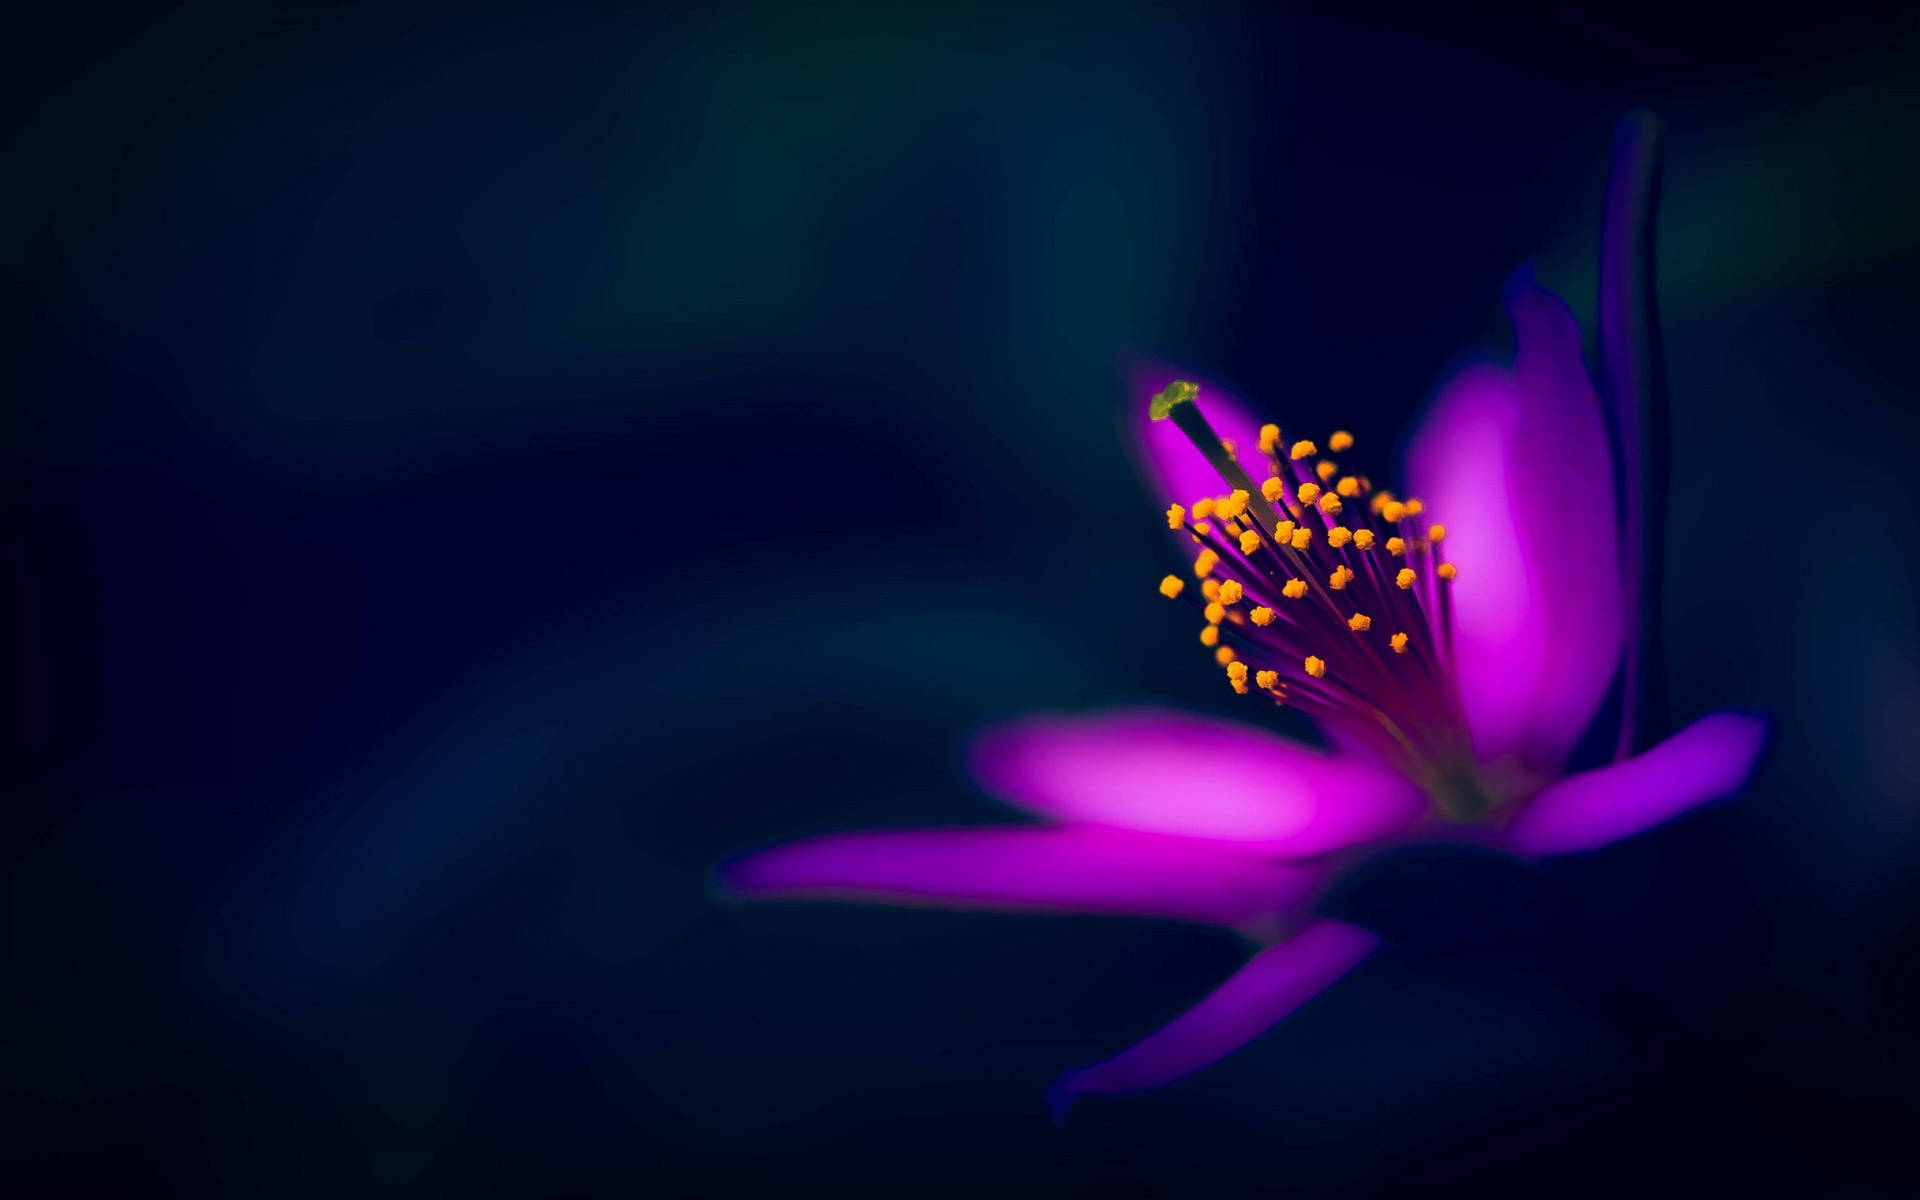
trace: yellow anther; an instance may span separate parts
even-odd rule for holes
[[[1353,435],[1346,431],[1337,431],[1329,436],[1329,448],[1336,453],[1341,453],[1351,448],[1354,443]]]
[[[1276,525],[1275,538],[1277,542],[1289,542],[1295,529],[1295,522],[1291,520],[1283,520]]]
[[[1317,452],[1317,448],[1313,442],[1308,440],[1301,440],[1293,443],[1290,449],[1290,458],[1297,461],[1313,455]]]
[[[1388,539],[1386,543],[1386,547],[1391,556],[1399,557],[1404,553],[1406,546],[1404,539],[1396,536]]]
[[[1255,673],[1255,681],[1257,686],[1264,690],[1273,690],[1277,685],[1279,676],[1276,670],[1262,670]]]
[[[1344,590],[1347,585],[1354,577],[1354,572],[1344,565],[1338,565],[1329,576],[1329,586],[1335,590]]]
[[[1305,657],[1303,665],[1306,672],[1309,676],[1316,678],[1323,678],[1327,669],[1324,661],[1318,657],[1309,655]]]
[[[1197,521],[1204,519],[1212,515],[1215,501],[1209,497],[1202,497],[1194,502],[1191,508],[1192,517]]]
[[[1451,581],[1455,579],[1457,575],[1457,570],[1454,564],[1450,562],[1439,565],[1437,572],[1439,578],[1446,581]]]
[[[1239,546],[1243,554],[1251,555],[1258,549],[1261,543],[1261,538],[1257,531],[1251,530],[1244,530],[1239,535]]]
[[[1264,627],[1271,624],[1276,616],[1271,608],[1264,606],[1257,606],[1250,611],[1249,616],[1254,625]]]
[[[1231,459],[1237,459],[1237,445],[1233,440],[1225,438],[1221,438],[1221,444],[1227,455]]]
[[[1311,545],[1313,532],[1310,528],[1298,527],[1292,533],[1290,537],[1290,546],[1297,551],[1304,551]]]
[[[1184,525],[1185,509],[1180,504],[1173,504],[1165,511],[1169,530],[1179,530]]]
[[[1297,497],[1302,504],[1312,504],[1322,491],[1319,485],[1309,482],[1300,484],[1296,490]]]
[[[1299,599],[1305,596],[1307,592],[1307,584],[1301,579],[1290,579],[1282,585],[1282,593],[1284,597],[1291,599]]]
[[[1331,515],[1338,515],[1342,510],[1343,506],[1339,497],[1332,493],[1326,493],[1319,498],[1319,507],[1324,514]]]
[[[1334,548],[1343,548],[1353,537],[1353,531],[1344,526],[1337,526],[1329,530],[1327,537],[1328,544]]]
[[[1245,695],[1249,693],[1249,686],[1244,678],[1238,679],[1229,678],[1229,682],[1236,694]]]
[[[1407,507],[1398,501],[1388,501],[1380,508],[1380,515],[1389,523],[1398,523],[1407,513]]]
[[[1268,502],[1277,502],[1285,492],[1285,483],[1276,476],[1266,479],[1261,485],[1261,494]]]
[[[1428,533],[1429,542],[1438,543],[1445,539],[1447,531],[1444,525],[1436,523],[1429,526]]]
[[[1219,581],[1211,577],[1202,581],[1201,588],[1204,597],[1210,601],[1219,600],[1221,585]]]
[[[1422,501],[1416,498],[1411,498],[1405,502],[1405,511],[1407,516],[1417,516],[1421,514],[1424,508]]]
[[[1249,493],[1243,490],[1236,490],[1226,497],[1215,502],[1215,514],[1225,519],[1236,518],[1245,512],[1250,498]]]
[[[1219,603],[1229,606],[1236,604],[1243,598],[1244,592],[1242,584],[1235,580],[1226,580],[1221,584],[1217,598]]]
[[[1178,597],[1184,589],[1185,581],[1173,575],[1166,575],[1160,583],[1159,590],[1162,595],[1170,599]]]
[[[1353,536],[1354,544],[1359,550],[1369,550],[1374,546],[1376,538],[1374,532],[1369,529],[1356,530]]]
[[[1356,613],[1349,618],[1347,623],[1350,629],[1356,632],[1364,632],[1371,629],[1371,618],[1364,614]]]
[[[1210,575],[1219,562],[1219,555],[1210,548],[1203,548],[1196,558],[1193,567],[1196,578],[1204,578]]]
[[[1406,652],[1409,641],[1408,635],[1402,631],[1392,635],[1390,639],[1390,645],[1393,651],[1398,654]]]
[[[1224,666],[1236,660],[1234,652],[1229,646],[1221,646],[1216,649],[1214,656],[1217,664]]]
[[[1320,460],[1315,467],[1316,475],[1323,484],[1329,482],[1337,472],[1338,468],[1332,460]]]
[[[1193,527],[1197,534],[1204,536],[1211,534],[1212,526],[1210,522],[1204,521],[1195,521]]]
[[[1223,524],[1223,531],[1230,537],[1238,538],[1243,531],[1242,527],[1236,522],[1230,521]]]
[[[1351,475],[1340,478],[1335,488],[1336,492],[1343,497],[1353,498],[1358,496],[1361,489],[1359,480]]]
[[[1226,674],[1232,679],[1244,681],[1250,671],[1244,662],[1234,661],[1226,664]]]
[[[1220,601],[1212,601],[1205,606],[1204,613],[1205,619],[1211,624],[1219,624],[1225,617],[1225,606]]]
[[[1203,627],[1200,633],[1200,640],[1203,645],[1211,647],[1218,645],[1220,635],[1218,626],[1209,624]]]
[[[1396,584],[1403,590],[1411,590],[1417,578],[1416,572],[1410,568],[1403,568],[1396,575]]]
[[[1259,432],[1259,449],[1266,454],[1273,454],[1280,439],[1280,430],[1277,425],[1269,423],[1261,426]]]

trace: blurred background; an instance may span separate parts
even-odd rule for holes
[[[1892,12],[1734,20],[1646,4],[1338,15],[1263,5],[711,5],[306,3],[51,10],[6,49],[0,226],[14,668],[6,863],[8,1157],[32,1194],[880,1194],[1225,1195],[1912,1194],[1920,1057],[1920,666],[1915,469],[1920,463],[1920,23]],[[1376,475],[1450,361],[1502,346],[1499,282],[1526,259],[1585,316],[1612,119],[1649,105],[1671,126],[1660,254],[1672,390],[1675,480],[1665,612],[1675,718],[1736,704],[1777,713],[1779,744],[1744,800],[1560,868],[1646,1019],[1622,1025],[1532,953],[1387,953],[1244,1053],[1159,1093],[1046,1120],[1041,1088],[1157,1028],[1242,961],[1232,935],[1149,922],[714,903],[708,873],[727,854],[830,829],[996,820],[959,770],[970,730],[1020,711],[1148,701],[1246,716],[1154,592],[1168,549],[1119,436],[1119,364],[1156,354],[1233,385],[1289,427],[1350,428]]]

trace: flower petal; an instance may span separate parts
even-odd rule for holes
[[[1354,968],[1380,944],[1377,938],[1361,929],[1334,921],[1317,921],[1291,939],[1265,949],[1200,1002],[1154,1034],[1104,1062],[1067,1073],[1049,1091],[1047,1101],[1059,1121],[1079,1096],[1087,1094],[1126,1094],[1155,1088],[1206,1067],[1241,1048]]]
[[[1303,857],[1392,834],[1414,822],[1426,808],[1422,795],[1404,777],[1373,761],[1325,753],[1250,727],[1168,711],[1143,709],[1027,718],[988,729],[976,738],[971,752],[971,771],[986,790],[1024,809],[1058,820],[1221,841],[1266,854]]]
[[[1558,769],[1599,706],[1620,660],[1623,634],[1613,467],[1600,408],[1580,356],[1580,330],[1563,304],[1523,273],[1510,282],[1505,300],[1517,334],[1517,358],[1510,371],[1481,365],[1465,370],[1445,387],[1411,444],[1407,466],[1408,487],[1449,530],[1445,556],[1461,569],[1451,594],[1460,684],[1478,755],[1485,761],[1512,754],[1537,771]]]
[[[1307,903],[1322,881],[1321,869],[1265,862],[1220,852],[1192,842],[1097,828],[1003,828],[873,831],[833,835],[786,845],[738,858],[720,869],[722,890],[745,896],[926,904],[974,909],[1080,912],[1164,918],[1232,926]]]
[[[1509,844],[1526,854],[1544,855],[1589,850],[1635,835],[1709,801],[1728,796],[1743,787],[1770,737],[1770,722],[1755,714],[1729,711],[1708,715],[1638,756],[1565,779],[1533,798],[1506,833]]]
[[[1187,506],[1200,497],[1224,495],[1230,487],[1171,420],[1151,421],[1148,415],[1149,399],[1172,382],[1183,378],[1200,384],[1197,402],[1216,434],[1232,444],[1243,463],[1259,463],[1258,434],[1260,423],[1233,395],[1191,373],[1166,364],[1142,364],[1126,373],[1127,390],[1122,418],[1136,451],[1137,464],[1159,498]]]

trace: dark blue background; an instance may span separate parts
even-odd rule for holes
[[[8,48],[0,228],[15,665],[7,865],[8,1153],[36,1194],[795,1194],[1203,1195],[1911,1194],[1920,1008],[1920,627],[1915,620],[1920,27],[1822,5],[1800,17],[1689,18],[1663,6],[1286,16],[1267,6],[757,6],[200,4],[155,11],[56,12]],[[958,770],[969,730],[1022,709],[1151,700],[1246,716],[1153,593],[1166,548],[1118,438],[1116,364],[1128,353],[1167,354],[1258,396],[1283,423],[1354,429],[1376,471],[1450,359],[1499,342],[1498,283],[1527,257],[1586,314],[1610,121],[1636,103],[1661,110],[1673,133],[1661,253],[1673,398],[1675,472],[1666,622],[1674,714],[1756,705],[1779,715],[1779,746],[1744,801],[1560,869],[1591,930],[1580,951],[1391,952],[1230,1062],[1151,1097],[1086,1105],[1063,1131],[1046,1123],[1041,1087],[1151,1030],[1229,973],[1245,952],[1228,934],[1138,922],[713,904],[706,873],[726,853],[839,827],[994,820]]]

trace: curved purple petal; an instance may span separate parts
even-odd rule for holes
[[[1318,921],[1291,939],[1263,950],[1203,1000],[1156,1033],[1106,1061],[1065,1074],[1047,1094],[1056,1119],[1062,1119],[1075,1100],[1085,1094],[1119,1095],[1152,1089],[1206,1067],[1241,1048],[1349,972],[1379,945],[1378,939],[1365,931],[1336,921]]]
[[[919,904],[973,909],[1075,912],[1152,917],[1234,926],[1307,903],[1323,881],[1321,869],[1264,862],[1180,840],[1095,828],[1002,828],[854,832],[793,843],[742,857],[720,868],[721,890],[740,896]]]
[[[1126,389],[1122,420],[1138,466],[1157,496],[1168,502],[1189,505],[1201,497],[1225,495],[1231,488],[1171,420],[1153,421],[1147,416],[1150,398],[1176,380],[1185,379],[1199,383],[1198,404],[1216,433],[1232,445],[1243,463],[1259,464],[1258,437],[1260,423],[1235,396],[1189,372],[1158,363],[1144,364],[1126,372]],[[1265,476],[1257,466],[1249,470],[1257,479]]]
[[[971,752],[971,771],[986,790],[1024,809],[1057,820],[1233,843],[1238,848],[1282,856],[1309,856],[1386,836],[1411,825],[1425,811],[1424,797],[1407,779],[1376,762],[1326,753],[1247,726],[1160,710],[1126,710],[1088,715],[1031,717],[990,728],[976,738]]]
[[[1590,850],[1638,834],[1704,803],[1730,795],[1745,785],[1770,737],[1770,724],[1764,716],[1732,711],[1710,714],[1634,758],[1570,777],[1546,789],[1521,812],[1507,832],[1508,844],[1527,854],[1546,855]]]
[[[1506,300],[1517,334],[1517,359],[1510,371],[1481,365],[1462,372],[1445,387],[1411,444],[1406,479],[1430,516],[1448,527],[1444,557],[1458,564],[1460,576],[1451,593],[1459,680],[1478,755],[1485,761],[1514,754],[1535,771],[1556,771],[1598,708],[1621,657],[1623,626],[1612,464],[1601,412],[1580,356],[1580,330],[1563,304],[1522,274],[1509,283]]]

